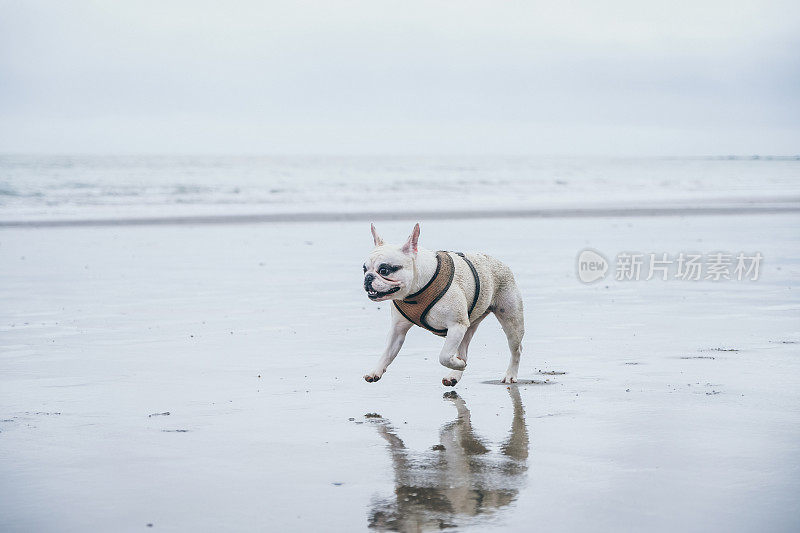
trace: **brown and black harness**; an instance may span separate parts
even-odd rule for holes
[[[432,307],[439,301],[451,286],[455,272],[455,266],[452,258],[447,251],[437,251],[436,255],[437,261],[437,266],[432,278],[423,288],[401,300],[394,300],[394,304],[398,311],[409,321],[440,336],[446,336],[448,329],[437,329],[429,325],[426,320],[427,315]],[[473,299],[468,311],[468,318],[472,313],[478,301],[480,290],[480,282],[478,273],[472,262],[461,252],[454,252],[464,260],[472,272],[475,283],[475,291]]]

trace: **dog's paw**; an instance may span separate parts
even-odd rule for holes
[[[506,383],[508,384],[517,383],[517,376],[509,374],[508,374],[502,379],[501,383]]]
[[[458,371],[453,371],[441,380],[444,386],[454,387],[460,380],[464,372]]]
[[[467,363],[462,359],[456,355],[452,355],[443,365],[454,370],[460,371],[465,368]]]
[[[371,372],[364,375],[365,382],[366,381],[370,383],[375,382],[376,382],[381,379],[382,375],[376,372]]]

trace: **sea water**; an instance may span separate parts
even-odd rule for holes
[[[800,157],[622,158],[536,157],[352,157],[165,156],[60,156],[0,155],[0,220],[66,219],[196,215],[212,215],[313,212],[401,211],[411,209],[492,210],[594,205],[600,203],[622,206],[676,202],[703,203],[726,201],[790,201],[800,197]]]

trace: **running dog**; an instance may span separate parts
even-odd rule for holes
[[[414,324],[446,339],[439,356],[439,362],[452,371],[441,380],[445,386],[455,386],[461,379],[466,366],[469,343],[482,320],[490,313],[494,313],[505,332],[512,357],[502,382],[513,383],[517,382],[524,330],[523,302],[511,270],[499,260],[482,253],[466,253],[443,251],[433,251],[418,247],[420,229],[417,223],[405,244],[395,245],[385,243],[372,224],[371,229],[375,246],[363,265],[364,276],[363,285],[369,299],[375,302],[392,300],[391,313],[392,320],[387,345],[375,368],[363,377],[368,382],[378,382],[399,352],[409,330]]]

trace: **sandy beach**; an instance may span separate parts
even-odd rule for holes
[[[508,359],[504,337],[494,318],[477,330],[466,374],[453,393],[439,382],[447,371],[435,360],[442,340],[415,327],[400,355],[380,382],[369,385],[362,378],[383,347],[389,307],[367,301],[361,286],[361,262],[370,248],[369,226],[363,222],[309,222],[0,229],[0,331],[0,529],[7,531],[163,531],[277,530],[320,528],[331,531],[440,529],[532,531],[795,531],[800,525],[800,303],[798,296],[800,241],[797,212],[742,215],[526,218],[422,221],[421,245],[435,249],[484,250],[512,266],[525,299],[527,328],[519,386],[498,385]],[[620,252],[762,252],[764,260],[758,281],[604,281],[589,285],[577,281],[575,267],[577,253],[588,246],[612,257]],[[381,222],[386,238],[404,239],[414,220]]]
[[[0,1],[0,533],[270,533],[366,531],[492,533],[800,533],[800,230],[800,2],[458,2],[286,2],[281,0],[124,2]]]

